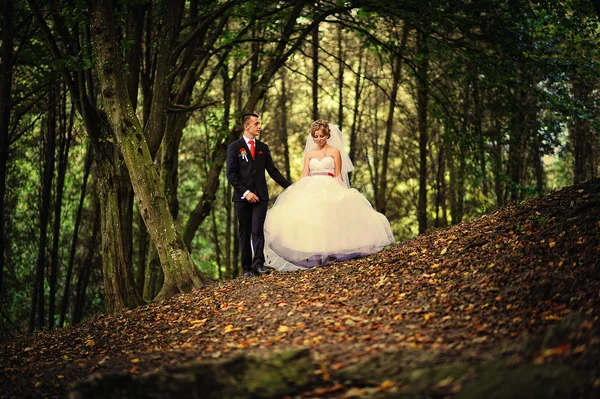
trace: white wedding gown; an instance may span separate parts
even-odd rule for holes
[[[283,191],[267,214],[264,228],[265,238],[265,266],[282,271],[288,271],[311,268],[319,264],[324,265],[332,261],[339,261],[378,252],[384,247],[395,242],[389,222],[384,215],[374,210],[368,200],[356,189],[346,188],[342,181],[333,177],[336,170],[333,157],[326,157],[320,160],[313,157],[309,162],[310,176],[301,179]]]

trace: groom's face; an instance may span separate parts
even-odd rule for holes
[[[245,132],[248,137],[255,138],[259,136],[260,134],[261,126],[259,118],[255,117],[251,117],[251,119],[244,125],[245,129]]]

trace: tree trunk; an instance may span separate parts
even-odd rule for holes
[[[337,55],[338,61],[338,74],[337,78],[338,92],[338,123],[339,129],[343,131],[344,116],[343,111],[343,97],[344,75],[344,55],[343,46],[344,42],[343,37],[343,27],[340,25],[338,25],[337,34],[337,41],[338,51]]]
[[[253,41],[251,45],[250,75],[249,79],[250,87],[249,85],[250,92],[254,91],[259,80],[258,78],[259,70],[259,58],[260,46],[257,39],[258,33],[258,29],[255,25],[252,29],[252,37]]]
[[[570,125],[570,139],[573,148],[574,168],[574,184],[578,184],[589,179],[596,178],[598,173],[598,158],[599,144],[597,134],[590,125],[589,120],[593,119],[594,115],[588,115],[584,118],[575,117]],[[587,114],[591,113],[592,104],[591,95],[594,86],[589,84],[589,82],[583,82],[579,79],[574,79],[573,86],[573,94],[576,100],[584,106]]]
[[[600,0],[592,0],[593,5],[598,17],[599,20],[600,18]]]
[[[220,237],[217,220],[214,207],[211,212],[211,226],[212,230],[213,242],[215,254],[215,260],[217,267],[217,276],[220,281],[222,278],[221,266],[222,264],[222,253],[220,241]]]
[[[456,223],[460,223],[463,219],[465,214],[465,205],[466,181],[467,163],[466,165],[467,155],[464,146],[460,146],[458,153],[459,161],[457,177],[457,195],[458,197],[456,213]]]
[[[77,245],[79,238],[79,229],[81,222],[87,188],[88,179],[90,174],[93,159],[92,148],[88,140],[86,147],[86,154],[84,164],[84,173],[79,202],[77,210],[71,243],[63,293],[62,300],[59,325],[60,327],[64,326],[69,301],[71,280]]]
[[[444,155],[443,164],[444,165],[443,169],[441,185],[441,193],[442,191],[441,197],[442,217],[442,221],[441,226],[448,226],[448,212],[447,195],[448,189],[446,180],[445,176],[447,153],[448,155],[448,146],[446,142],[443,147],[443,151]]]
[[[71,322],[73,326],[81,321],[86,298],[86,291],[90,276],[94,263],[94,256],[96,252],[98,237],[101,230],[100,202],[97,193],[97,185],[98,177],[95,172],[92,178],[93,182],[90,191],[91,205],[90,203],[89,214],[91,217],[91,232],[83,246],[84,252],[79,265],[77,276],[77,283],[75,289],[75,297]]]
[[[481,186],[484,197],[487,197],[489,191],[487,173],[486,157],[485,138],[483,132],[483,111],[484,113],[483,97],[480,93],[477,77],[473,78],[473,105],[474,109],[473,122],[474,133],[477,140],[477,160],[481,176]]]
[[[157,249],[165,277],[163,287],[157,299],[164,299],[178,292],[186,292],[204,285],[209,281],[199,271],[191,258],[186,246],[177,230],[169,209],[165,194],[161,187],[159,177],[154,167],[151,155],[140,124],[131,106],[122,73],[123,63],[119,55],[119,50],[112,12],[112,4],[109,0],[95,1],[91,7],[91,20],[99,66],[99,75],[108,116],[116,136],[130,175],[139,208],[153,242]]]
[[[3,304],[4,292],[5,245],[5,209],[6,175],[8,157],[10,113],[12,105],[13,52],[13,28],[12,23],[13,11],[12,0],[3,0],[0,10],[1,17],[0,44],[0,58],[2,61],[0,65],[0,308]]]
[[[59,124],[61,132],[60,136],[58,156],[58,168],[54,209],[53,240],[51,254],[50,281],[49,286],[50,290],[49,295],[48,324],[48,329],[53,329],[55,324],[57,280],[58,278],[58,256],[60,240],[60,234],[62,207],[65,178],[71,141],[73,125],[74,109],[71,110],[69,121],[67,127],[66,112],[66,92],[60,105],[60,108],[62,116]],[[56,85],[58,89],[61,87]]]
[[[319,60],[319,25],[317,24],[314,28],[312,32],[312,96],[312,121],[319,119],[318,102],[319,87],[318,84]]]
[[[157,250],[153,243],[150,242],[148,255],[145,267],[145,278],[143,290],[143,299],[146,301],[153,301],[159,294],[164,282],[164,276]]]
[[[376,90],[373,95],[371,95],[369,99],[371,103],[369,105],[370,109],[374,110],[372,134],[371,138],[372,148],[372,154],[370,157],[368,152],[365,153],[365,157],[369,168],[369,175],[372,186],[374,198],[379,198],[380,179],[379,175],[380,171],[380,153],[379,149],[380,141],[380,132],[385,130],[380,127],[380,106],[382,103],[383,92],[380,90]]]
[[[110,170],[107,165],[98,165],[98,183],[97,188],[100,199],[103,258],[103,275],[107,309],[107,313],[113,313],[125,308],[134,308],[142,302],[135,290],[135,284],[130,266],[127,262],[126,248],[124,242],[118,187],[121,182]]]
[[[187,248],[191,248],[191,243],[198,228],[209,214],[216,198],[216,194],[220,181],[221,172],[226,159],[226,145],[223,143],[217,145],[217,150],[213,153],[212,164],[207,176],[205,185],[202,197],[190,215],[184,229],[183,236],[184,242]]]
[[[146,267],[149,250],[149,237],[141,214],[137,211],[137,225],[139,226],[137,251],[138,255],[136,259],[137,266],[136,267],[136,290],[143,299],[146,299],[144,290],[146,275]]]
[[[125,57],[128,69],[126,77],[129,96],[133,109],[136,110],[137,106],[138,89],[141,66],[142,48],[143,33],[145,14],[148,6],[144,4],[127,5],[127,9],[129,18],[126,30],[126,36],[125,41],[133,43],[126,52]]]
[[[386,121],[386,132],[383,145],[383,149],[381,157],[381,171],[379,174],[379,187],[377,191],[378,194],[375,200],[376,208],[379,212],[385,214],[387,201],[388,168],[390,147],[394,126],[394,117],[397,99],[397,95],[401,78],[402,60],[397,55],[393,61],[393,71],[392,86],[389,98],[389,102],[388,113]],[[409,29],[405,25],[403,32],[400,47],[401,52],[405,49],[409,33]]]
[[[41,188],[40,231],[37,261],[35,277],[33,286],[34,290],[32,298],[32,305],[29,323],[29,333],[38,328],[43,328],[45,324],[44,321],[45,317],[44,310],[45,305],[44,290],[46,259],[46,254],[47,232],[50,208],[54,170],[54,163],[56,136],[56,96],[55,87],[51,87],[48,100],[50,105],[48,113],[46,128],[45,127],[46,136],[41,149],[42,158],[44,161]]]
[[[543,154],[541,150],[542,146],[541,140],[539,135],[536,133],[532,139],[530,159],[534,171],[535,181],[535,190],[538,195],[543,195],[545,191],[546,181],[546,176],[544,168],[543,158]]]
[[[429,57],[427,43],[427,37],[425,33],[419,31],[417,42],[418,52],[421,59],[418,66],[417,108],[418,116],[419,138],[419,184],[418,215],[419,233],[424,233],[427,229],[427,155],[428,133],[428,125],[427,114],[429,89],[428,86],[428,71]]]
[[[525,174],[526,170],[527,136],[527,128],[525,120],[525,112],[520,108],[512,117],[510,135],[509,133],[508,168],[507,174],[510,181],[508,197],[511,202],[520,200],[522,196],[522,192],[525,182],[523,178]],[[520,89],[520,103],[523,108],[527,106],[525,88]]]
[[[223,188],[223,199],[226,216],[225,217],[225,251],[224,249],[225,257],[224,261],[225,265],[225,278],[229,280],[232,278],[231,237],[231,226],[233,222],[233,208],[231,199],[232,197],[232,188],[230,184],[225,184]],[[233,85],[235,80],[229,78],[229,67],[225,64],[222,68],[222,75],[224,99],[223,131],[225,132],[229,131],[231,113],[231,109],[233,98]]]
[[[146,129],[150,116],[152,101],[152,89],[156,67],[156,52],[149,51],[145,51],[143,66],[140,71],[140,87],[142,95],[142,121],[144,129]],[[145,24],[146,29],[143,34],[144,47],[147,49],[151,49],[154,45],[152,33],[153,31],[154,21],[152,17],[152,4],[149,4],[149,12],[146,13]]]
[[[466,161],[467,155],[466,147],[459,138],[451,147],[451,155],[449,159],[450,177],[450,184],[452,188],[452,192],[450,200],[452,224],[457,224],[462,221],[464,214],[465,177],[466,173]],[[468,137],[469,115],[469,110],[470,98],[468,84],[462,89],[462,122],[461,131],[462,137]]]
[[[286,69],[282,68],[280,73],[281,81],[281,92],[279,98],[279,111],[280,126],[278,135],[283,147],[284,165],[284,174],[287,179],[291,181],[291,166],[289,150],[288,131],[288,99],[287,78]]]
[[[163,34],[158,50],[156,68],[152,89],[152,100],[149,117],[145,129],[145,144],[148,148],[152,160],[157,153],[164,136],[171,96],[171,88],[174,77],[172,73],[174,61],[171,54],[177,40],[184,4],[184,0],[172,0],[164,3]],[[117,45],[116,28],[112,19],[109,25],[96,27],[95,35],[101,35],[104,39],[105,43],[96,47],[106,46],[106,41],[111,40]],[[118,59],[119,70],[103,71],[102,76],[115,75],[124,72],[122,59]],[[90,12],[99,15],[99,9],[103,9],[94,2]],[[105,12],[109,12],[112,18],[112,6],[108,3],[104,3]],[[115,51],[115,58],[119,57],[118,47]],[[119,76],[120,83],[125,84],[123,77]],[[127,104],[131,109],[131,104],[128,100]],[[107,35],[111,35],[111,39],[107,39]],[[116,87],[119,89],[127,86]],[[105,65],[108,60],[104,60]]]
[[[161,184],[166,196],[167,201],[170,213],[173,219],[177,220],[179,213],[179,203],[177,193],[179,178],[178,170],[179,162],[179,149],[182,137],[183,127],[186,123],[178,124],[174,123],[169,125],[176,131],[165,134],[161,150],[160,171]]]
[[[450,148],[448,160],[449,182],[450,189],[448,194],[448,200],[450,208],[450,212],[452,224],[457,224],[458,216],[457,206],[458,198],[458,188],[457,169],[456,165],[457,155],[453,151],[453,146],[450,144]]]
[[[438,146],[437,168],[436,179],[435,216],[434,227],[438,228],[447,225],[447,219],[446,221],[445,211],[442,212],[442,217],[440,221],[440,208],[445,208],[444,204],[446,200],[445,195],[445,175],[446,153],[447,145],[444,139],[440,139]]]
[[[360,46],[359,51],[359,55],[357,73],[355,77],[356,80],[354,90],[354,101],[352,125],[350,133],[350,137],[349,156],[352,162],[355,163],[357,155],[357,143],[358,127],[360,124],[360,114],[359,110],[362,91],[362,81],[361,77],[363,72],[363,57],[364,53],[363,46]],[[348,180],[352,181],[352,173]]]
[[[229,280],[232,278],[232,226],[234,219],[232,201],[229,200],[232,196],[232,187],[230,184],[226,184],[223,189],[224,193],[223,200],[226,214],[225,229],[225,278]]]
[[[387,184],[388,166],[390,146],[393,129],[394,111],[395,111],[397,94],[400,80],[401,68],[401,61],[399,57],[395,57],[392,63],[393,67],[393,75],[391,92],[389,98],[388,113],[386,121],[386,125],[385,134],[381,156],[381,166],[380,171],[378,174],[378,183],[377,194],[375,198],[375,206],[378,212],[385,214],[387,191]]]
[[[241,268],[240,257],[239,229],[239,224],[235,222],[233,224],[233,244],[232,251],[233,255],[232,264],[232,268],[233,272],[232,277],[234,278],[242,274]]]
[[[122,239],[122,244],[124,248],[123,254],[125,258],[124,264],[129,269],[127,273],[133,275],[133,210],[134,192],[129,177],[126,165],[120,154],[117,146],[114,146],[114,158],[116,166],[115,180],[117,183],[120,218],[120,222]]]
[[[493,163],[494,185],[494,189],[496,197],[496,206],[499,208],[505,205],[503,174],[504,176],[503,167],[503,161],[502,148],[503,144],[501,127],[500,116],[495,114],[493,118],[494,119],[492,129],[492,155]]]

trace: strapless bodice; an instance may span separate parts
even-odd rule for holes
[[[335,174],[335,165],[334,158],[330,156],[326,156],[320,160],[316,158],[311,158],[309,162],[310,175],[312,176],[315,175],[330,174]]]

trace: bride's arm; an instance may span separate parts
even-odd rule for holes
[[[302,173],[300,177],[300,179],[309,175],[309,170],[310,152],[307,152],[304,157],[304,164]]]
[[[341,170],[342,166],[342,162],[340,152],[336,147],[335,151],[336,150],[334,154],[333,155],[335,163],[335,177],[341,179],[339,180],[343,180],[342,177]]]

